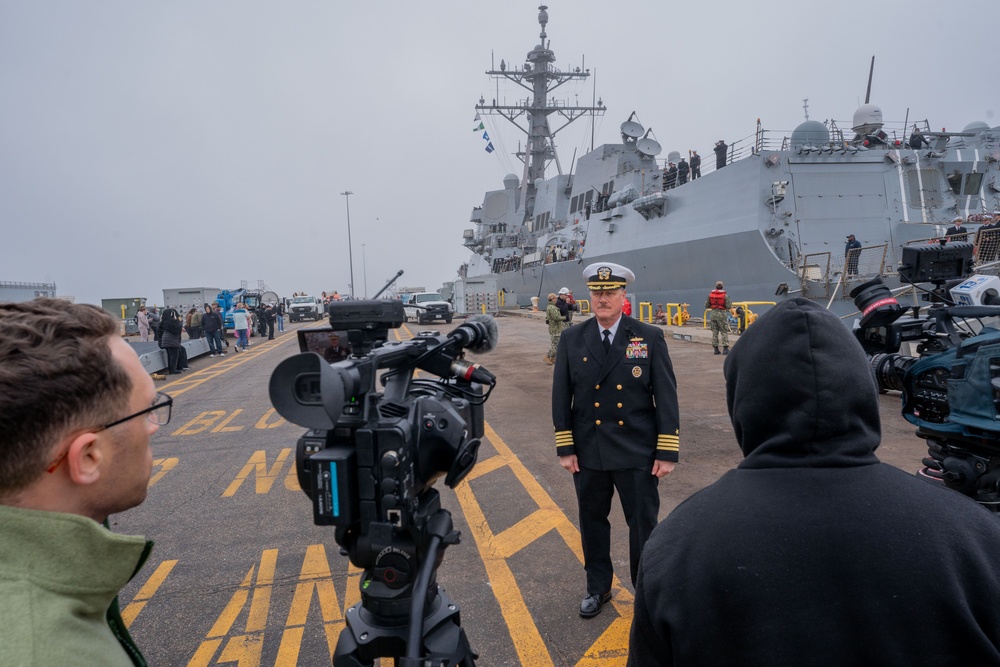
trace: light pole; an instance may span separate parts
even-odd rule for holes
[[[367,244],[362,243],[363,255],[363,264],[364,286],[364,298],[366,299],[368,298],[367,291],[367,280],[366,257],[365,249]]]
[[[349,204],[349,196],[354,193],[350,191],[346,191],[339,194],[344,195],[347,206],[347,219],[348,241],[349,249],[350,281],[351,298],[353,299],[355,294],[354,289],[353,260],[351,238]]]

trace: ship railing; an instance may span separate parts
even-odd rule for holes
[[[56,287],[56,283],[32,283],[22,282],[0,281],[0,287],[5,288],[39,289],[49,289],[54,291]]]
[[[850,293],[855,287],[876,277],[886,276],[890,267],[894,273],[895,262],[886,262],[890,256],[888,243],[849,250],[840,269],[841,288],[840,292],[841,298],[850,298]]]
[[[886,276],[895,272],[895,261],[890,252],[888,244],[880,244],[850,250],[841,261],[835,259],[831,251],[802,255],[796,268],[802,295],[808,298],[828,298],[836,289],[842,298],[849,298],[850,291],[855,287],[876,277]]]
[[[896,148],[895,143],[899,142],[901,147],[908,147],[908,140],[913,128],[918,126],[924,134],[931,133],[928,120],[907,120],[905,121],[892,121],[884,123],[881,130],[886,136],[883,148]],[[792,131],[786,130],[760,130],[758,133],[757,152],[768,150],[777,150],[786,151],[792,149],[791,140]],[[852,128],[852,122],[830,120],[825,123],[829,132],[829,141],[823,143],[840,147],[846,142],[854,142],[858,134],[852,129],[841,129],[841,125],[847,128]],[[876,144],[868,148],[878,148],[880,144]]]
[[[976,272],[996,275],[1000,274],[1000,228],[981,229],[976,232],[974,239],[974,253]]]

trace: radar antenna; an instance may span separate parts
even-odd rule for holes
[[[540,42],[527,55],[525,67],[509,67],[487,71],[487,75],[498,80],[504,78],[530,91],[531,95],[517,103],[508,105],[496,100],[489,106],[482,97],[475,108],[478,113],[500,114],[527,135],[525,150],[517,155],[524,161],[525,169],[523,187],[525,191],[524,207],[525,221],[533,215],[536,183],[544,178],[546,168],[550,161],[555,161],[558,173],[562,174],[554,142],[555,135],[575,120],[585,115],[602,116],[607,108],[599,101],[594,106],[582,106],[577,103],[559,103],[550,94],[554,89],[571,80],[590,77],[590,70],[578,67],[564,73],[554,67],[555,55],[551,50],[546,29],[548,21],[547,6],[539,5],[538,21],[541,27]],[[551,114],[558,114],[566,121],[554,130],[548,121]],[[517,121],[524,115],[524,126]]]
[[[870,104],[870,96],[873,77],[874,64],[875,60],[875,55],[873,55],[871,61],[866,94],[865,100],[865,104]]]

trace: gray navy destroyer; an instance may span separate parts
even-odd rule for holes
[[[994,273],[999,230],[977,229],[1000,208],[1000,128],[973,121],[960,132],[932,131],[928,120],[883,123],[881,108],[866,101],[849,122],[806,120],[791,132],[765,130],[759,122],[751,135],[704,157],[703,176],[682,184],[663,178],[668,163],[681,163],[677,151],[660,158],[661,146],[633,115],[621,124],[621,143],[598,145],[564,171],[556,152],[555,134],[578,118],[602,116],[607,109],[599,99],[591,107],[557,101],[551,92],[561,84],[589,76],[589,69],[558,70],[546,33],[547,7],[539,7],[540,40],[520,67],[502,64],[486,73],[519,84],[531,93],[515,103],[480,98],[476,114],[501,115],[525,133],[522,174],[505,176],[502,188],[487,192],[470,217],[475,227],[464,231],[463,244],[473,252],[454,283],[454,300],[458,313],[530,305],[531,299],[567,287],[585,296],[582,267],[592,262],[615,262],[634,269],[638,277],[628,296],[635,303],[687,303],[696,317],[716,280],[723,280],[734,301],[772,302],[792,296],[811,297],[844,317],[856,311],[848,292],[878,275],[898,294],[912,287],[901,285],[896,270],[904,245],[934,242],[957,217],[963,218],[978,248],[977,273]],[[847,235],[855,234],[862,247],[845,252]]]

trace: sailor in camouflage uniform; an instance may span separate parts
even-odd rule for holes
[[[566,323],[561,311],[556,303],[558,298],[555,293],[548,293],[548,305],[546,309],[546,322],[548,326],[550,338],[550,348],[544,358],[545,362],[551,365],[554,363],[558,346],[562,331],[566,327]]]
[[[728,317],[733,305],[731,299],[724,290],[724,285],[722,281],[718,281],[706,300],[705,308],[710,310],[709,322],[712,333],[712,343],[715,354],[720,354],[719,341],[721,335],[723,349],[722,354],[729,354],[729,322]]]
[[[679,416],[675,378],[662,330],[622,314],[626,285],[635,279],[630,269],[611,263],[595,263],[584,269],[595,317],[562,332],[555,364],[552,397],[553,418],[559,463],[573,474],[579,507],[579,516],[587,582],[587,594],[580,605],[580,616],[595,617],[610,597],[614,571],[610,555],[610,513],[612,497],[616,488],[629,526],[630,574],[634,586],[642,549],[657,520],[659,505],[658,480],[672,471],[679,452]]]

